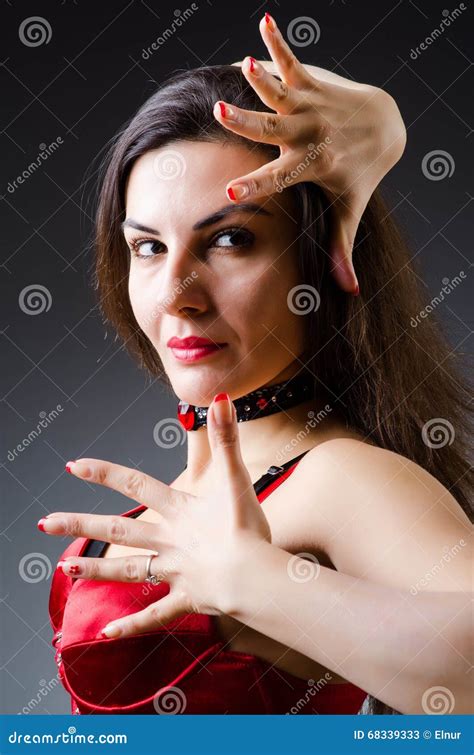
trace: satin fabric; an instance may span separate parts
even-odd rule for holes
[[[58,568],[52,580],[49,604],[50,621],[54,634],[51,643],[56,651],[55,658],[62,683],[71,697],[71,712],[75,714],[267,714],[353,714],[358,712],[367,693],[351,683],[331,684],[328,675],[319,680],[301,679],[277,668],[254,655],[226,649],[226,641],[219,636],[214,616],[195,614],[182,616],[153,631],[125,638],[95,639],[107,622],[138,611],[168,594],[170,587],[165,581],[157,585],[99,581],[68,577]],[[90,540],[78,537],[65,549],[60,558],[82,555]],[[296,462],[257,495],[260,503],[294,471]],[[137,506],[121,515],[128,516],[147,507]]]

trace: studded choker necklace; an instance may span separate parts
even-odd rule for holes
[[[269,386],[257,389],[233,401],[236,410],[238,422],[248,421],[279,412],[304,402],[314,397],[315,385],[312,376],[298,375],[289,380]],[[206,425],[208,407],[190,405],[180,400],[178,404],[177,418],[185,430],[196,430]]]

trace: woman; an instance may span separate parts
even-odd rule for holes
[[[52,584],[50,611],[59,668],[75,713],[133,713],[176,712],[229,713],[356,713],[370,692],[373,711],[423,712],[434,689],[456,687],[455,713],[467,706],[467,593],[471,587],[467,547],[472,479],[465,446],[469,403],[460,375],[447,363],[448,349],[431,319],[410,332],[410,318],[424,307],[416,275],[396,227],[373,189],[403,152],[405,129],[389,95],[298,64],[268,13],[259,26],[281,80],[273,77],[262,63],[247,58],[241,67],[211,66],[178,74],[147,101],[112,145],[101,190],[97,219],[97,282],[104,311],[136,358],[179,397],[177,417],[188,439],[188,465],[171,485],[110,462],[86,458],[67,464],[68,472],[119,491],[139,504],[119,517],[55,512],[37,525],[48,534],[77,536],[63,554]],[[430,431],[447,417],[456,441],[440,445]],[[420,586],[447,547],[457,551],[454,557]],[[276,112],[262,114],[261,102]]]

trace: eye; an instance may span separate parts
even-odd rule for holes
[[[148,259],[157,256],[148,246],[148,250],[146,245],[151,245],[152,248],[154,245],[158,245],[160,251],[164,246],[161,242],[151,239],[136,239],[130,239],[129,245],[134,256],[140,259]]]
[[[231,228],[220,232],[215,236],[213,238],[210,245],[214,247],[224,247],[222,248],[231,247],[229,248],[236,247],[250,246],[254,240],[254,234],[253,234],[245,229],[236,227],[238,228]]]

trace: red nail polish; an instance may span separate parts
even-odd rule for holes
[[[225,118],[226,116],[226,110],[225,105],[223,102],[219,102],[219,105],[221,113],[221,117]]]
[[[268,28],[273,28],[272,25],[272,19],[271,15],[267,12],[265,14],[265,20]]]
[[[74,566],[70,566],[68,570],[70,574],[80,574],[80,567],[77,565],[72,565]]]
[[[231,187],[227,189],[227,194],[230,199],[234,201],[236,200],[235,192],[233,191],[232,187]]]
[[[221,400],[225,400],[229,399],[229,397],[227,393],[218,393],[214,398],[214,402],[220,401]]]
[[[251,57],[249,57],[249,60],[250,72],[253,73],[255,69],[255,62],[256,62],[255,58]]]
[[[45,518],[42,518],[38,521],[37,526],[39,530],[44,532],[46,531],[43,523],[45,520]]]
[[[358,296],[360,292],[359,284],[357,282],[357,286],[354,292],[353,293],[354,296]]]
[[[106,636],[105,632],[101,631],[100,633],[100,637],[102,638],[109,639],[107,635]]]

